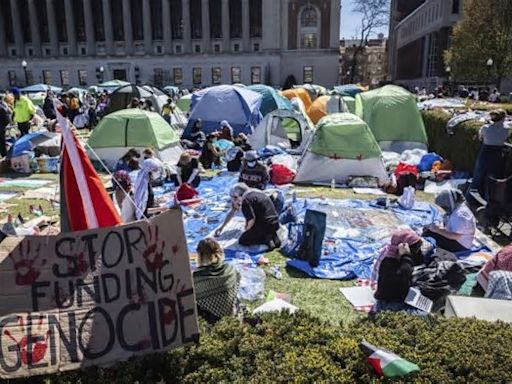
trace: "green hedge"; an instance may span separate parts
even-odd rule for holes
[[[398,382],[411,383],[499,383],[512,382],[512,350],[509,345],[512,340],[512,326],[504,323],[491,323],[469,319],[448,319],[437,317],[423,319],[402,314],[383,314],[374,319],[362,319],[344,326],[331,326],[301,311],[294,316],[283,314],[267,315],[252,325],[241,325],[236,319],[226,319],[211,328],[202,324],[200,344],[119,364],[108,369],[89,368],[85,370],[42,378],[33,378],[26,382],[67,383],[213,383],[217,382],[240,383],[311,383],[316,382],[339,383],[359,383],[380,382],[358,348],[358,344],[363,338],[377,346],[384,347],[419,365],[422,370]]]
[[[480,142],[478,138],[478,131],[482,124],[474,121],[466,122],[459,124],[455,129],[455,135],[450,135],[447,133],[446,126],[451,117],[448,113],[441,110],[431,110],[429,111],[423,111],[422,114],[429,142],[429,150],[437,153],[447,159],[451,161],[455,170],[462,171],[472,172],[480,146]]]

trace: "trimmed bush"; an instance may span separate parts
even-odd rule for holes
[[[474,121],[465,122],[458,125],[455,129],[454,136],[447,133],[446,126],[451,117],[448,113],[441,110],[430,110],[422,112],[424,122],[429,142],[429,150],[437,153],[452,162],[454,169],[460,171],[472,172],[473,170],[480,146],[480,142],[478,136],[478,132],[482,124]]]
[[[42,378],[32,378],[25,382],[78,383],[212,383],[216,382],[251,383],[311,383],[316,382],[339,383],[359,383],[380,382],[358,347],[359,340],[365,339],[377,346],[386,348],[420,366],[421,371],[396,382],[411,383],[499,383],[512,382],[512,350],[509,345],[512,338],[512,326],[504,323],[492,323],[468,319],[432,317],[425,319],[392,313],[382,314],[374,319],[362,319],[344,326],[335,327],[299,311],[293,316],[282,314],[267,315],[255,321],[254,325],[241,325],[236,319],[225,319],[212,328],[201,323],[201,340],[197,345],[118,364],[108,369],[93,368]]]

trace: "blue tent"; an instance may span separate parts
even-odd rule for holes
[[[37,146],[47,141],[55,138],[59,134],[43,131],[26,134],[15,142],[12,148],[11,157],[18,156],[22,154],[26,151],[31,151]]]
[[[22,93],[29,93],[46,92],[50,90],[55,93],[59,93],[62,92],[62,88],[45,84],[39,83],[41,84],[37,84],[31,85],[21,89]]]
[[[363,90],[360,86],[359,86],[355,84],[346,84],[348,85],[335,86],[334,89],[334,93],[335,93],[341,96],[347,96],[354,97],[358,94],[364,91]]]
[[[265,85],[256,85],[251,85],[246,88],[262,95],[262,102],[260,110],[264,118],[268,113],[278,109],[293,110],[293,107],[290,101],[286,98],[280,95],[274,88]]]
[[[234,134],[242,133],[251,134],[253,129],[262,119],[260,108],[262,101],[262,96],[258,93],[244,88],[227,85],[222,85],[204,89],[192,94],[191,113],[188,124],[183,134],[185,138],[190,137],[190,131],[192,126],[197,119],[203,120],[203,131],[207,134],[216,131],[220,128],[220,121],[227,120],[234,130]]]

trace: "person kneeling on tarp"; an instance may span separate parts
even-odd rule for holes
[[[198,312],[200,316],[210,323],[214,323],[226,316],[232,316],[235,312],[240,276],[237,270],[231,265],[224,262],[224,253],[220,244],[215,240],[211,238],[207,238],[200,241],[197,247],[198,261],[198,268],[193,274],[194,289],[195,293]]]
[[[422,236],[434,238],[438,247],[451,252],[456,252],[465,251],[471,249],[474,241],[476,230],[476,220],[470,209],[465,202],[465,198],[460,190],[450,190],[441,192],[435,199],[436,204],[445,210],[446,214],[444,217],[444,226],[440,227],[434,224],[427,226]]]
[[[413,314],[423,315],[426,313],[404,303],[412,283],[412,278],[414,267],[423,263],[422,246],[422,238],[412,231],[407,229],[395,231],[392,236],[390,244],[383,249],[375,265],[373,273],[372,280],[377,282],[377,288],[374,296],[377,301],[372,311],[374,312],[387,311],[404,311]]]
[[[232,206],[231,210],[226,217],[224,223],[215,232],[215,236],[220,236],[223,230],[240,209],[246,221],[245,230],[239,239],[239,244],[244,246],[257,245],[267,245],[271,250],[280,247],[281,243],[277,234],[279,227],[279,220],[277,211],[271,199],[264,192],[249,188],[245,183],[238,183],[233,186],[230,192]]]

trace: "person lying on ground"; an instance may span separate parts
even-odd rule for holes
[[[233,266],[224,262],[224,252],[220,244],[215,240],[210,237],[200,241],[197,247],[198,261],[198,269],[193,272],[193,280],[197,306],[198,314],[212,325],[223,317],[235,315],[237,296],[240,280],[240,274]]]
[[[201,151],[206,142],[206,136],[202,129],[202,119],[197,119],[194,123],[191,129],[190,138],[188,139],[182,139],[181,143],[184,148],[199,151]]]
[[[232,206],[222,225],[215,231],[215,236],[220,236],[225,227],[240,210],[246,220],[245,229],[239,239],[239,244],[244,246],[259,245],[266,245],[272,250],[276,248],[280,248],[281,243],[277,233],[279,229],[279,221],[278,214],[272,200],[263,192],[249,187],[243,183],[237,183],[231,189],[230,194]]]
[[[216,147],[215,143],[217,139],[216,135],[212,134],[207,135],[207,140],[202,150],[199,160],[204,168],[205,169],[211,169],[214,164],[218,166],[221,164],[221,156],[222,154],[220,150]]]
[[[374,312],[387,311],[404,311],[414,314],[424,314],[424,312],[416,309],[404,303],[412,283],[412,279],[413,271],[415,266],[423,263],[423,256],[421,251],[422,241],[421,237],[410,229],[394,231],[390,243],[382,251],[375,265],[373,280],[377,282],[377,288],[374,296],[377,301],[373,309]]]
[[[174,180],[175,185],[178,187],[185,183],[195,188],[199,186],[201,180],[200,175],[199,160],[187,152],[183,152],[181,155],[177,165],[177,171],[176,176]]]
[[[442,227],[435,224],[428,225],[424,230],[423,237],[430,237],[434,239],[438,247],[451,252],[455,252],[466,251],[472,248],[475,237],[476,229],[476,219],[467,204],[461,190],[449,190],[443,192],[436,197],[435,203],[443,209],[446,213],[443,220],[444,224]]]
[[[242,182],[246,184],[251,188],[255,188],[257,189],[264,190],[270,180],[270,177],[268,169],[265,164],[259,161],[259,157],[256,151],[247,151],[244,156],[244,161],[240,171],[239,182]]]

